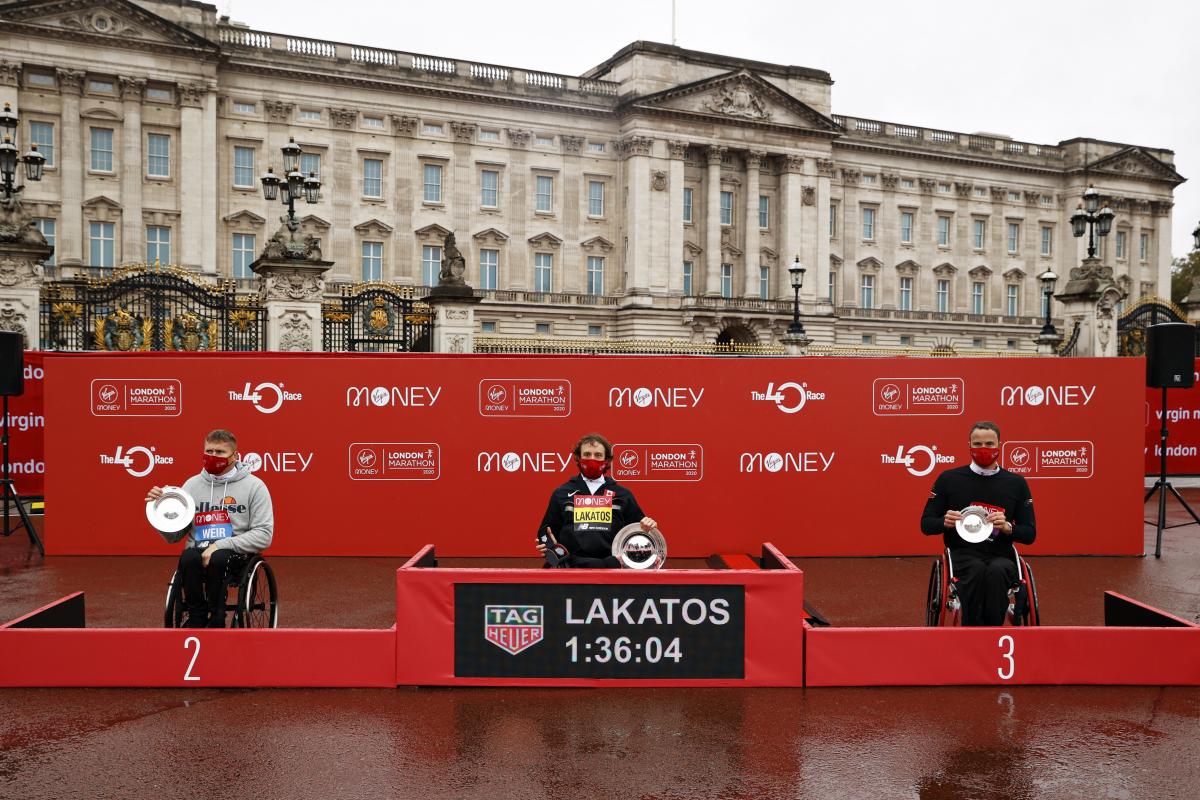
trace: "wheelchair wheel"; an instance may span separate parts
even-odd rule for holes
[[[1023,568],[1026,578],[1028,593],[1028,606],[1026,612],[1026,616],[1025,625],[1040,626],[1040,615],[1034,574],[1028,563],[1023,560],[1022,562]]]
[[[173,574],[169,582],[164,611],[164,628],[181,628],[186,618],[186,606],[183,600],[182,579],[177,569]]]
[[[925,626],[930,627],[935,627],[939,625],[943,603],[942,559],[938,558],[934,562],[932,567],[927,595]]]
[[[263,558],[256,556],[250,560],[243,573],[239,588],[238,606],[234,616],[233,627],[250,628],[277,628],[277,586],[271,567]]]

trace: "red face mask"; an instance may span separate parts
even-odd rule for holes
[[[607,461],[600,459],[578,459],[579,469],[585,478],[593,480],[600,478],[607,470]]]
[[[209,473],[215,476],[223,474],[228,468],[231,463],[231,459],[227,457],[213,455],[205,453],[203,457],[204,461],[204,470]]]
[[[998,460],[1000,453],[1000,449],[996,447],[971,447],[970,450],[972,459],[976,465],[982,468],[990,468]]]

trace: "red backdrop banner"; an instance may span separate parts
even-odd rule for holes
[[[432,541],[442,556],[528,556],[551,489],[576,473],[569,450],[583,433],[600,431],[616,445],[615,474],[660,523],[672,555],[694,557],[719,552],[754,552],[767,537],[788,555],[893,555],[938,552],[942,540],[919,534],[919,515],[937,472],[968,463],[968,424],[981,418],[997,421],[1005,434],[1004,463],[1030,480],[1039,520],[1034,554],[1134,554],[1142,552],[1142,476],[1135,448],[1145,415],[1140,359],[836,359],[610,358],[442,356],[352,357],[330,355],[104,356],[47,354],[47,552],[58,554],[162,554],[174,552],[146,523],[142,499],[150,486],[181,482],[200,470],[203,434],[215,427],[231,428],[239,437],[239,451],[271,488],[277,519],[272,553],[284,555],[404,555]]]
[[[39,352],[25,352],[24,357],[24,392],[21,396],[9,398],[10,472],[20,496],[39,496],[43,494],[43,484],[45,469],[43,442],[44,420],[43,396],[44,378],[43,354]]]
[[[1200,475],[1200,360],[1196,360],[1195,377],[1198,385],[1188,389],[1172,389],[1167,392],[1167,424],[1168,428],[1167,459],[1168,474],[1179,475]],[[1144,451],[1146,475],[1159,475],[1161,468],[1162,389],[1146,388],[1145,393],[1145,438]]]

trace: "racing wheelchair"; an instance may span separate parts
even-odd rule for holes
[[[930,627],[945,626],[958,626],[962,624],[962,602],[957,591],[957,580],[954,575],[953,561],[948,547],[933,563],[928,587],[925,624]],[[1009,588],[1009,604],[1005,622],[1015,626],[1040,626],[1037,592],[1033,570],[1013,545],[1012,554],[1017,570],[1016,582]]]
[[[225,587],[226,591],[225,609],[227,613],[232,613],[230,628],[276,628],[278,617],[277,586],[273,572],[268,562],[259,554],[234,554],[227,563]],[[182,577],[176,569],[169,582],[164,611],[164,628],[180,628],[187,621],[187,609],[184,601]],[[237,588],[237,596],[235,602],[229,602],[228,589]]]

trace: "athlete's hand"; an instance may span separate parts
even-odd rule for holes
[[[1012,526],[1007,520],[1003,511],[993,511],[987,516],[987,521],[1004,533],[1008,534],[1012,534]]]
[[[213,554],[218,548],[214,545],[210,545],[202,551],[202,566],[206,569]]]
[[[544,556],[548,545],[542,541],[540,537],[535,540],[535,545],[539,555]],[[550,546],[557,545],[557,542],[550,528],[546,527],[545,534],[549,541]]]
[[[649,531],[657,528],[657,524],[655,520],[647,516],[642,518],[640,522],[641,528],[646,531]]]
[[[954,529],[957,521],[962,519],[962,514],[958,511],[951,510],[946,512],[944,519],[944,527],[948,529]]]
[[[146,498],[146,502],[152,502],[162,496],[163,492],[163,487],[155,486],[148,491]]]

